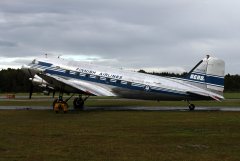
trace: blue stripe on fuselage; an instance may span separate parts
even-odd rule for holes
[[[46,69],[48,70],[45,70],[46,73],[60,76],[82,80],[99,83],[113,86],[130,89],[133,90],[137,90],[149,92],[153,92],[167,94],[181,96],[186,96],[188,95],[184,92],[176,91],[171,91],[170,89],[166,89],[158,87],[158,90],[149,88],[151,89],[146,90],[146,85],[142,86],[143,87],[137,86],[133,86],[132,83],[134,82],[130,82],[126,84],[123,84],[120,82],[124,80],[118,80],[115,82],[111,82],[109,78],[106,78],[106,80],[97,79],[95,78],[91,78],[89,74],[85,74],[89,77],[83,76],[78,75],[81,73],[77,72],[77,74],[75,74],[65,73],[57,71]]]
[[[39,65],[47,67],[49,67],[53,65],[50,63],[43,62],[39,61],[38,64]]]

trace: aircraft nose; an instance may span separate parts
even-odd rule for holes
[[[32,78],[32,76],[33,78],[35,74],[39,72],[35,70],[34,69],[27,65],[23,65],[21,69],[22,71],[28,75],[28,76]]]
[[[30,67],[31,66],[25,65],[24,64],[21,68],[21,69],[25,74],[30,75],[29,71]]]

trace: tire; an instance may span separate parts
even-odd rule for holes
[[[74,109],[81,110],[83,110],[84,106],[84,101],[80,98],[75,98],[73,102]]]
[[[196,110],[195,109],[195,105],[194,104],[190,104],[189,106],[189,110],[192,111]]]

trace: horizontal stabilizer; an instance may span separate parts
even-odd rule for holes
[[[224,99],[224,97],[220,95],[210,92],[206,92],[196,91],[187,91],[188,94],[196,96],[197,94],[197,96],[206,97],[212,98],[213,100],[220,101]]]

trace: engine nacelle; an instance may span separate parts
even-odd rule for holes
[[[38,86],[39,87],[43,90],[43,94],[46,95],[50,95],[50,92],[53,92],[55,95],[55,91],[53,87],[49,86],[49,83],[47,82],[43,79],[37,75],[35,75],[34,78],[29,78],[29,79],[32,83],[34,86]]]
[[[34,69],[27,65],[23,65],[21,69],[24,73],[26,73],[29,77],[33,77],[34,76],[38,73],[40,73],[44,71],[43,69],[35,68]]]
[[[43,79],[37,75],[35,75],[34,78],[29,78],[29,79],[33,84],[35,86],[40,86],[38,87],[43,88],[45,93],[49,93],[49,91],[53,91],[54,89],[54,88],[50,86],[48,82],[47,82]]]
[[[49,95],[50,93],[50,91],[48,90],[44,90],[43,93],[45,95]]]
[[[37,85],[41,87],[45,87],[49,84],[48,83],[37,75],[35,75],[34,78],[29,78],[29,79],[33,84],[37,86]]]

